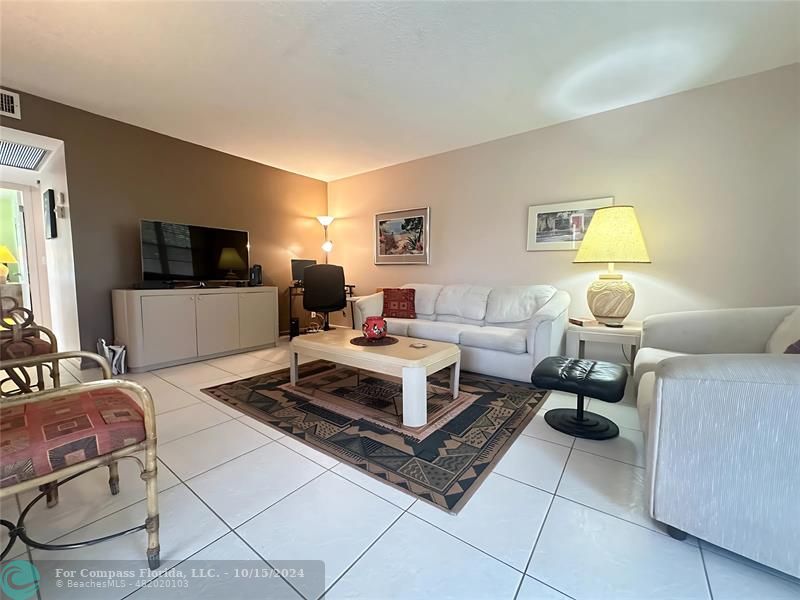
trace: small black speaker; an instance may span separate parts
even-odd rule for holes
[[[259,264],[254,264],[251,268],[249,274],[249,279],[248,286],[261,286],[263,283],[262,266]]]
[[[292,318],[290,322],[290,338],[300,336],[300,322],[299,318]]]

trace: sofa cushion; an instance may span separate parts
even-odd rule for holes
[[[637,400],[636,400],[640,426],[645,435],[648,433],[650,420],[650,412],[653,402],[655,394],[655,383],[656,379],[654,371],[649,371],[642,376],[637,389]]]
[[[459,344],[461,333],[467,329],[480,329],[477,326],[454,323],[450,323],[438,321],[418,320],[409,323],[407,329],[407,336]]]
[[[408,328],[409,324],[418,321],[419,319],[388,318],[387,318],[386,317],[387,327],[387,334],[406,336],[408,335]]]
[[[416,319],[415,304],[415,290],[412,288],[384,288],[383,293],[383,307],[382,316],[395,318],[412,319]]]
[[[400,287],[404,289],[410,288],[415,290],[415,309],[418,317],[425,315],[431,315],[435,314],[435,306],[437,298],[443,287],[442,285],[434,284],[422,284],[410,283]]]
[[[436,315],[435,321],[448,322],[462,324],[467,324],[479,326],[483,326],[485,322],[482,320],[476,320],[465,318],[460,316],[443,314],[444,315]]]
[[[768,353],[779,354],[796,354],[800,353],[800,307],[785,317],[784,319],[775,330],[767,343],[766,349]]]
[[[518,354],[522,354],[526,352],[527,348],[526,331],[521,329],[515,329],[499,327],[484,326],[479,328],[468,328],[462,331],[460,341],[462,345],[480,348],[496,350]]]
[[[0,447],[1,488],[51,473],[65,467],[138,443],[146,438],[142,413],[137,403],[123,391],[114,388],[91,391],[79,391],[66,397],[30,404],[0,409],[2,421],[2,443]]]
[[[450,315],[473,321],[482,321],[485,317],[487,300],[491,291],[491,287],[470,285],[448,285],[441,290],[436,302],[435,311],[437,315]]]
[[[643,375],[649,372],[654,372],[658,363],[665,359],[678,356],[683,356],[686,354],[653,348],[642,348],[637,352],[634,367],[634,379],[636,383],[640,382]]]
[[[553,286],[545,285],[531,285],[527,286],[513,286],[499,287],[492,289],[487,301],[485,317],[486,322],[491,324],[508,323],[517,323],[528,320],[558,291]]]

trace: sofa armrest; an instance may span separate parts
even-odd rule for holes
[[[647,481],[651,516],[657,520],[786,572],[798,565],[790,564],[800,532],[800,520],[796,519],[796,499],[800,489],[800,426],[796,417],[800,403],[800,357],[789,355],[739,354],[730,355],[681,356],[664,360],[657,368],[647,436]]]
[[[796,308],[792,306],[710,310],[669,313],[647,317],[643,322],[642,347],[651,347],[676,352],[695,354],[761,353],[765,351],[766,343],[781,321]]]
[[[364,322],[367,316],[382,315],[383,309],[383,291],[377,293],[360,297],[353,305],[354,316],[356,328],[360,330],[361,326]]]
[[[546,357],[563,354],[564,349],[565,335],[568,319],[568,312],[571,300],[569,294],[565,291],[559,290],[530,318],[527,328],[527,352],[533,356],[533,367]]]

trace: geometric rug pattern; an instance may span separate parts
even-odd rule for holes
[[[527,384],[466,372],[461,373],[460,392],[472,395],[474,399],[456,415],[421,440],[370,420],[317,405],[304,394],[294,392],[288,384],[289,370],[283,369],[253,377],[204,389],[205,393],[315,448],[368,474],[449,512],[458,512],[540,408],[549,393]],[[338,368],[335,364],[325,361],[315,361],[300,366],[299,378],[315,377]],[[445,369],[428,377],[429,385],[444,388],[449,387],[449,372]],[[369,377],[385,377],[374,373],[367,373]]]

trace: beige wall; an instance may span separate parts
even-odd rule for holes
[[[250,232],[251,262],[263,264],[265,283],[279,286],[281,293],[281,329],[287,329],[286,290],[290,277],[289,259],[293,256],[321,259],[322,229],[313,217],[326,211],[326,183],[249,161],[31,95],[21,93],[22,120],[4,119],[2,125],[64,140],[74,258],[81,347],[94,350],[97,337],[112,337],[111,288],[129,286],[140,279],[139,219],[146,218],[212,226],[246,229]]]
[[[632,318],[672,310],[799,303],[800,294],[800,64],[779,69],[332,182],[328,186],[329,213],[337,217],[330,234],[336,245],[330,261],[345,265],[347,280],[358,285],[358,293],[407,282],[551,283],[572,293],[574,315],[588,315],[584,291],[602,265],[572,265],[574,252],[525,252],[527,206],[614,195],[617,203],[634,204],[653,260],[651,265],[617,265],[636,286],[637,299]],[[375,211],[431,206],[432,260],[429,266],[374,266],[372,252],[372,222]]]

